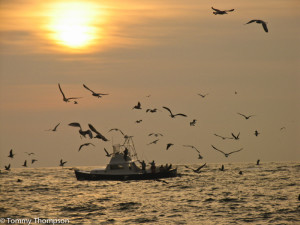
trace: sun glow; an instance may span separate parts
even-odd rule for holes
[[[63,3],[58,3],[51,7],[50,20],[48,26],[49,31],[50,29],[50,37],[58,44],[71,48],[75,49],[79,49],[86,48],[91,45],[99,39],[101,35],[100,36],[99,20],[101,12],[95,4],[87,2],[61,2]]]

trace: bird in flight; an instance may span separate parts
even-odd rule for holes
[[[158,139],[157,139],[153,141],[146,145],[155,144],[160,140]]]
[[[171,110],[167,107],[163,106],[163,108],[167,110],[170,114],[171,119],[172,118],[176,118],[174,117],[179,116],[187,117],[187,115],[181,113],[175,114],[173,114]]]
[[[223,153],[225,157],[228,157],[230,154],[238,152],[244,149],[243,148],[227,153],[226,153],[221,150],[220,150],[214,146],[212,145],[211,145],[214,149],[222,153],[222,155]]]
[[[147,136],[152,136],[152,135],[156,137],[161,136],[163,136],[163,134],[159,133],[151,133]]]
[[[7,157],[14,158],[15,153],[14,155],[13,152],[13,150],[11,149],[9,153],[9,156]]]
[[[157,112],[158,109],[156,108],[152,109],[147,109],[146,112],[150,112],[153,113]]]
[[[108,95],[110,94],[101,93],[97,93],[88,88],[84,83],[83,86],[83,87],[90,91],[91,93],[92,91],[92,95],[96,97],[100,98],[104,95]]]
[[[88,124],[89,128],[95,133],[96,133],[96,137],[95,135],[94,138],[102,139],[104,141],[108,141],[108,139],[106,138],[99,132],[90,124]]]
[[[131,109],[143,109],[141,107],[141,103],[139,102],[138,101],[137,105],[136,105]]]
[[[114,131],[118,131],[124,136],[126,135],[119,129],[117,128],[113,128],[108,131],[109,132]]]
[[[25,152],[28,156],[33,155],[36,153],[30,152],[32,153]]]
[[[213,14],[217,15],[221,15],[228,14],[227,12],[231,12],[235,10],[234,9],[226,10],[220,10],[213,7],[210,7],[214,10]]]
[[[9,171],[11,166],[10,163],[7,167],[5,164],[5,170]]]
[[[231,137],[226,137],[216,134],[214,134],[214,135],[223,139],[223,140],[228,139],[234,139]]]
[[[251,115],[247,116],[243,114],[239,113],[236,113],[244,117],[246,120],[250,118],[251,117],[255,116],[256,115]]]
[[[196,119],[192,119],[194,120],[190,122],[190,126],[195,126],[197,120]]]
[[[33,159],[31,161],[31,165],[32,164],[37,161],[39,160]]]
[[[221,168],[219,168],[220,171],[224,171],[224,165],[222,164]]]
[[[27,167],[27,160],[25,160],[23,165],[21,166],[26,167]]]
[[[60,166],[63,167],[66,162],[67,164],[67,161],[63,161],[61,158],[60,163],[59,167]]]
[[[198,153],[198,159],[203,159],[203,158],[200,153],[200,152],[197,148],[192,145],[182,145],[185,147],[189,147],[195,149]]]
[[[240,133],[239,131],[238,135],[236,135],[232,133],[231,132],[232,137],[236,140],[239,140]]]
[[[260,134],[257,130],[255,130],[254,135],[257,136]]]
[[[109,153],[108,152],[105,147],[104,150],[106,154],[107,157],[109,157],[113,154]]]
[[[204,164],[200,166],[196,169],[193,169],[187,166],[184,166],[187,168],[193,170],[193,172],[198,173],[202,172],[200,170],[207,165],[205,164],[207,163]]]
[[[83,131],[81,127],[80,123],[76,122],[74,122],[67,125],[74,127],[78,127],[80,128],[79,131],[80,137],[83,136],[85,138],[87,134],[90,138],[91,139],[93,138],[93,134],[92,134],[91,130],[89,130]]]
[[[141,123],[143,121],[141,119],[139,120],[134,121],[137,123]]]
[[[66,98],[63,92],[59,83],[58,82],[58,86],[61,93],[63,97],[63,101],[68,102],[73,99],[78,99],[82,97],[74,97]]]
[[[199,93],[197,94],[203,98],[207,96],[208,94],[209,93],[205,94],[201,94]]]
[[[249,24],[255,22],[259,24],[262,24],[262,26],[265,32],[269,32],[268,31],[267,23],[266,22],[262,20],[254,19],[255,20],[251,20],[245,24]]]
[[[60,124],[59,122],[53,129],[49,129],[45,131],[51,131],[55,132],[57,129],[57,128]]]
[[[167,150],[172,146],[175,144],[169,143],[168,142],[166,149]]]
[[[90,145],[95,146],[93,143],[83,143],[85,144],[81,144],[78,150],[79,151],[80,151],[82,147]]]

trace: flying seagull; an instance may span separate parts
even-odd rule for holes
[[[203,98],[207,96],[208,94],[209,93],[205,94],[201,94],[199,93],[197,94]]]
[[[150,112],[153,113],[157,112],[158,109],[156,108],[152,109],[147,109],[146,112]]]
[[[255,130],[254,135],[257,136],[260,134],[257,130]]]
[[[220,150],[214,146],[212,145],[211,145],[214,149],[224,154],[225,157],[228,157],[230,154],[238,152],[242,150],[244,149],[242,148],[238,150],[233,151],[228,153],[226,153],[221,150]]]
[[[30,152],[32,153],[25,152],[28,156],[33,155],[36,153]]]
[[[108,141],[108,139],[106,138],[99,132],[90,124],[88,124],[89,127],[92,131],[96,133],[96,137],[95,135],[94,138],[102,139],[104,141]]]
[[[218,15],[223,15],[228,13],[226,12],[230,12],[234,11],[234,9],[226,10],[221,10],[211,7],[214,11],[213,14]]]
[[[100,93],[96,93],[90,89],[84,84],[83,83],[83,87],[90,91],[91,93],[92,91],[92,95],[96,97],[100,98],[104,95],[108,95],[109,94]]]
[[[167,150],[172,146],[175,144],[169,143],[168,142],[166,149]]]
[[[108,152],[105,147],[104,150],[106,154],[107,157],[109,157],[113,154],[109,153]]]
[[[197,120],[196,119],[192,119],[194,120],[190,122],[190,126],[195,126]]]
[[[5,164],[5,170],[9,171],[11,166],[11,165],[10,163],[7,167]]]
[[[57,128],[60,124],[59,122],[53,129],[49,129],[45,131],[51,131],[55,132],[57,129]]]
[[[184,166],[187,168],[192,170],[196,173],[200,173],[201,171],[200,170],[207,165],[205,164],[207,163],[204,164],[200,166],[196,169],[193,169],[187,166]]]
[[[80,151],[82,147],[90,145],[95,146],[93,143],[85,143],[81,145],[80,146],[78,150],[79,151]]]
[[[139,102],[138,101],[137,105],[136,105],[131,109],[143,109],[141,107],[141,103]]]
[[[60,166],[63,167],[66,162],[67,164],[67,161],[63,161],[61,158],[60,163],[59,167]]]
[[[255,22],[259,24],[262,24],[262,26],[265,32],[268,32],[267,23],[266,22],[262,20],[254,19],[255,20],[251,20],[245,24],[249,24]]]
[[[32,164],[37,161],[39,160],[33,159],[31,161],[31,165]]]
[[[26,167],[27,167],[27,160],[25,160],[23,165],[21,166]]]
[[[9,153],[9,156],[7,157],[13,158],[15,154],[13,154],[13,150],[11,149]]]
[[[118,131],[124,136],[126,135],[119,129],[117,128],[113,128],[108,131],[109,132],[114,131]]]
[[[247,116],[243,114],[239,113],[236,113],[244,117],[246,120],[250,118],[251,117],[255,116],[256,115],[251,115]]]
[[[159,133],[151,133],[147,136],[152,136],[152,135],[156,137],[161,136],[163,136],[163,134]]]
[[[234,139],[231,137],[226,137],[216,134],[214,134],[214,135],[223,139],[223,140],[228,139]]]
[[[167,107],[163,106],[162,108],[167,109],[165,110],[169,111],[170,115],[171,118],[175,118],[177,116],[182,116],[187,117],[187,115],[181,113],[175,114],[173,114],[171,110]]]
[[[73,99],[78,99],[82,97],[74,97],[66,98],[63,92],[59,83],[58,82],[58,86],[61,93],[63,97],[63,101],[68,102]]]
[[[232,137],[236,140],[239,140],[240,133],[239,131],[238,135],[236,135],[232,133],[231,132]]]
[[[203,159],[203,158],[200,153],[200,152],[197,148],[192,145],[182,145],[185,147],[189,147],[194,149],[198,152],[199,156],[198,154],[198,159]]]
[[[146,145],[155,144],[160,140],[158,139],[157,139],[153,141]]]
[[[79,127],[80,129],[79,128],[80,138],[81,136],[86,137],[87,134],[90,138],[91,139],[93,138],[93,134],[92,134],[91,130],[89,130],[83,131],[81,127],[80,123],[76,122],[74,122],[67,125],[74,127]]]
[[[224,171],[224,165],[222,164],[221,168],[219,168],[220,171]]]

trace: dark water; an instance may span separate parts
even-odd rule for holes
[[[258,166],[253,163],[243,163],[225,164],[225,171],[219,171],[220,164],[208,164],[199,175],[181,165],[177,166],[182,177],[163,179],[168,183],[156,181],[76,181],[73,170],[58,168],[14,169],[8,173],[0,173],[0,212],[1,218],[21,219],[32,219],[31,224],[36,224],[33,218],[40,218],[40,222],[51,222],[50,219],[67,219],[72,224],[300,224],[300,202],[298,198],[300,191],[300,163],[290,162],[264,163]],[[200,165],[190,165],[190,167],[196,168]],[[14,224],[26,224],[19,221]],[[243,171],[243,175],[239,175],[239,171]],[[22,182],[16,182],[19,178]],[[7,219],[5,224],[9,224]]]

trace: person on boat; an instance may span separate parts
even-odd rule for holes
[[[123,152],[124,156],[124,160],[127,161],[127,157],[129,152],[127,148],[125,148],[125,150]]]
[[[160,173],[163,173],[165,170],[164,166],[162,164],[159,169]]]
[[[144,160],[141,162],[142,170],[142,171],[146,171],[146,164]]]
[[[151,165],[151,169],[152,173],[155,173],[156,172],[156,168],[154,160],[150,163]]]

